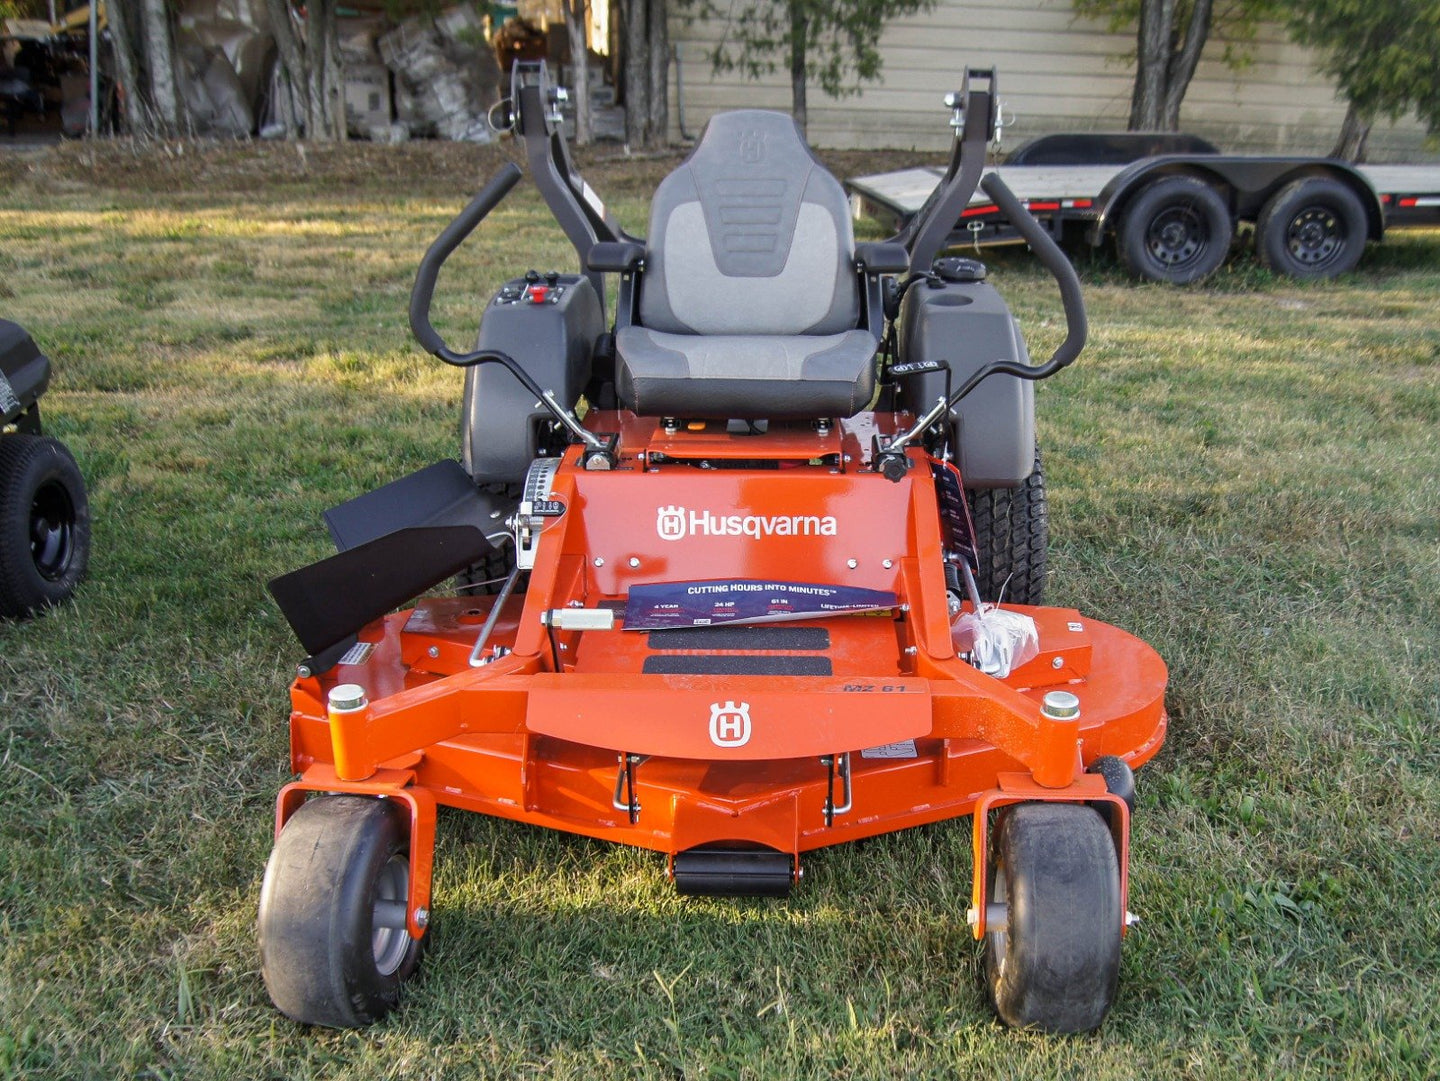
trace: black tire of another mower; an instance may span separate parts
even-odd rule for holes
[[[90,548],[90,515],[83,476],[67,448],[60,441],[46,436],[15,434],[0,437],[0,618],[28,617],[70,598],[86,573]]]
[[[1005,602],[1030,605],[1042,605],[1045,587],[1048,541],[1048,516],[1042,460],[1037,447],[1032,474],[1017,488],[967,489],[966,494],[974,529],[979,564],[977,583],[982,600],[993,603]]]
[[[409,825],[405,809],[397,802],[370,797],[333,795],[310,798],[286,823],[267,863],[259,905],[258,936],[262,976],[275,1007],[298,1022],[335,1028],[356,1028],[379,1021],[399,1003],[401,985],[416,972],[426,938],[414,941],[403,927],[376,926],[377,901],[406,901],[408,874]]]
[[[1118,983],[1122,921],[1118,859],[1109,829],[1093,808],[1081,804],[1040,802],[1015,805],[1002,812],[994,834],[988,899],[1007,905],[1008,926],[986,934],[986,975],[996,1014],[1009,1026],[1060,1034],[1090,1032],[1100,1025],[1111,1007]]]
[[[1307,177],[1293,182],[1282,189],[1264,206],[1256,226],[1257,252],[1262,262],[1274,271],[1299,279],[1318,279],[1334,277],[1354,268],[1363,253],[1368,237],[1367,215],[1357,195],[1343,183],[1327,177]]]
[[[1235,229],[1227,206],[1221,194],[1204,181],[1188,175],[1171,175],[1152,182],[1139,193],[1125,211],[1118,229],[1118,251],[1130,272],[1146,280],[1176,284],[1190,284],[1208,277],[1225,261]]]

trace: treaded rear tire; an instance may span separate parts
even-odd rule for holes
[[[357,1028],[380,1020],[399,1003],[401,985],[417,971],[424,940],[413,940],[403,928],[379,922],[377,904],[405,900],[408,878],[409,822],[401,804],[373,797],[329,795],[309,799],[286,823],[268,860],[262,887],[257,928],[262,973],[268,993],[279,1010],[298,1022],[335,1028]]]
[[[90,517],[83,476],[65,444],[51,437],[28,434],[0,435],[0,618],[28,617],[68,599],[86,574],[90,547]]]
[[[1121,909],[1118,861],[1110,830],[1093,808],[1082,804],[1040,802],[1019,804],[1003,810],[993,836],[989,899],[1007,905],[1007,927],[987,932],[985,946],[987,984],[996,1013],[1009,1026],[1062,1034],[1092,1031],[1102,1023],[1115,997],[1120,963]]]
[[[1042,605],[1045,587],[1048,541],[1048,515],[1041,455],[1037,447],[1032,474],[1017,488],[967,489],[966,494],[974,527],[979,565],[977,583],[982,600],[993,603],[1005,602],[1029,605]]]
[[[454,587],[457,593],[463,596],[480,596],[499,594],[504,580],[515,566],[516,557],[513,544],[502,544],[480,561],[459,573],[454,580]],[[479,484],[479,491],[501,495],[507,499],[519,499],[523,485],[498,482]],[[517,586],[516,592],[524,592],[525,576]]]

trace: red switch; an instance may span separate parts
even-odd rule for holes
[[[529,298],[533,304],[541,304],[545,302],[548,291],[548,287],[541,285],[532,285],[529,290]]]

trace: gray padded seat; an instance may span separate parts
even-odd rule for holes
[[[860,295],[848,201],[840,185],[811,154],[789,115],[748,109],[714,116],[693,153],[656,189],[640,290],[637,324],[617,330],[617,388],[622,404],[643,415],[779,418],[851,416],[867,406],[874,395],[876,337],[860,325]]]

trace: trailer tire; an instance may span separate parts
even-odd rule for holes
[[[1003,811],[995,829],[990,869],[989,900],[1006,906],[1005,926],[985,932],[985,962],[988,987],[997,1015],[1009,1026],[1058,1033],[1085,1033],[1099,1027],[1111,1007],[1118,982],[1122,917],[1118,860],[1108,827],[1093,809],[1082,804],[1040,802],[1019,804]]]
[[[1016,488],[966,489],[966,496],[974,529],[978,563],[977,584],[982,600],[993,603],[1007,602],[1030,605],[1042,605],[1045,587],[1048,541],[1048,516],[1042,460],[1037,446],[1033,469],[1029,477]]]
[[[23,618],[69,599],[86,573],[90,548],[90,517],[83,476],[63,442],[41,435],[17,434],[0,437],[0,617]]]
[[[1311,176],[1292,182],[1270,199],[1261,212],[1256,228],[1258,254],[1262,262],[1276,272],[1300,279],[1330,278],[1353,269],[1362,255],[1368,236],[1367,217],[1361,201],[1348,186],[1332,178]]]
[[[408,894],[409,824],[402,804],[372,797],[331,795],[313,798],[300,807],[282,829],[266,867],[259,904],[258,935],[262,975],[272,1001],[283,1013],[302,1023],[337,1028],[357,1028],[380,1020],[398,1004],[401,985],[416,972],[425,939],[414,940],[403,925],[377,923],[381,902],[405,901]]]
[[[1209,277],[1225,260],[1235,228],[1224,198],[1214,187],[1190,175],[1169,175],[1147,184],[1126,208],[1117,233],[1121,257],[1132,273],[1147,280],[1186,285]]]

